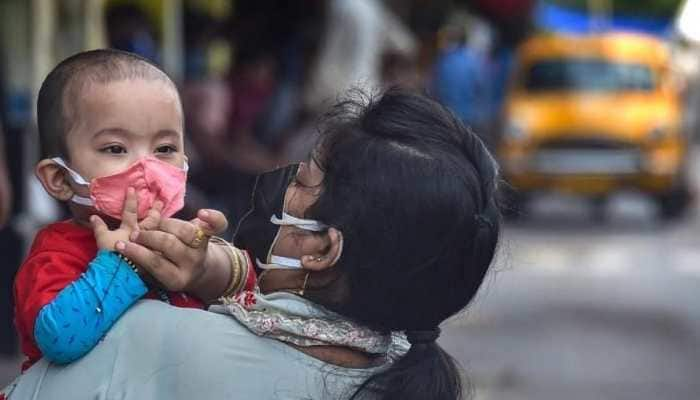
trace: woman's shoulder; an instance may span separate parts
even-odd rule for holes
[[[256,336],[231,317],[198,309],[172,307],[161,302],[152,300],[140,302],[127,313],[122,318],[105,339],[105,343],[117,346],[119,353],[130,357],[120,357],[125,371],[130,371],[135,367],[130,364],[137,364],[159,368],[162,362],[174,364],[179,363],[186,365],[183,369],[188,369],[195,373],[202,370],[209,370],[208,374],[212,374],[211,369],[216,368],[230,369],[235,367],[243,360],[247,360],[249,367],[257,366],[250,362],[253,358],[260,364],[266,359],[275,359],[284,358],[287,353],[284,345],[273,340]]]
[[[182,309],[164,306],[154,301],[142,305],[131,314],[132,321],[126,321],[126,331],[138,341],[144,341],[138,345],[125,344],[130,347],[141,347],[135,353],[147,352],[155,350],[156,354],[177,353],[168,356],[170,365],[181,362],[177,373],[163,375],[158,387],[166,387],[179,384],[175,380],[187,375],[192,382],[200,382],[200,390],[208,391],[211,396],[201,398],[218,398],[225,394],[232,398],[242,394],[247,398],[271,398],[274,393],[288,395],[293,398],[327,398],[318,391],[333,391],[362,382],[367,376],[366,371],[335,367],[305,354],[277,340],[256,335],[230,316],[194,309]],[[139,338],[130,325],[140,326],[153,319],[155,315],[159,321],[156,328],[158,334],[149,334],[147,338]],[[133,367],[124,365],[123,370],[128,371]],[[177,393],[182,399],[182,387]]]

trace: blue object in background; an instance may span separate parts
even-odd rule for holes
[[[490,86],[490,76],[487,66],[488,60],[478,52],[464,45],[460,45],[446,49],[438,58],[435,65],[433,79],[433,89],[437,98],[467,124],[477,129],[485,125],[489,118],[491,105]]]
[[[534,12],[534,20],[535,24],[538,28],[551,31],[575,34],[583,34],[591,32],[592,23],[590,15],[585,11],[559,6],[543,0],[538,2]],[[613,14],[607,22],[606,30],[634,31],[664,37],[668,36],[672,30],[672,21],[669,19],[646,17],[619,15]]]

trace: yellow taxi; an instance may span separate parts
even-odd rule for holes
[[[661,217],[679,216],[689,203],[689,190],[686,172],[688,153],[688,139],[682,129],[682,109],[678,86],[671,70],[669,49],[658,39],[645,35],[626,33],[607,33],[598,35],[582,36],[541,35],[530,38],[518,49],[515,68],[506,98],[504,124],[497,150],[505,177],[524,201],[531,192],[542,190],[556,190],[601,199],[619,189],[637,189],[652,196],[658,202]]]

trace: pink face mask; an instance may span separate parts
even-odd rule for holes
[[[68,167],[61,157],[51,159],[67,170],[76,184],[89,188],[90,198],[74,195],[71,200],[78,204],[94,207],[97,211],[121,221],[127,187],[134,187],[138,201],[138,220],[143,219],[156,200],[160,200],[164,205],[161,215],[167,218],[183,208],[187,176],[187,163],[182,169],[151,156],[140,159],[125,170],[117,174],[95,178],[89,183],[80,175]]]

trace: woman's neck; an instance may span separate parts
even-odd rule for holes
[[[300,291],[304,283],[307,272],[303,270],[266,270],[261,273],[258,278],[258,284],[262,293],[267,294],[274,292],[285,291]]]
[[[377,355],[369,353],[350,347],[338,345],[329,345],[299,346],[286,342],[285,343],[306,354],[327,363],[338,366],[348,368],[370,368],[383,364],[386,358],[385,355]],[[306,274],[310,272],[306,270],[269,270],[264,272],[258,277],[258,281],[262,294],[268,294],[273,292],[288,291],[298,293],[304,284]],[[307,282],[307,289],[313,290],[313,286]],[[316,272],[311,275],[315,277],[322,275]],[[330,279],[324,275],[321,280],[325,281]],[[314,283],[319,284],[315,281],[319,279],[314,279]]]

